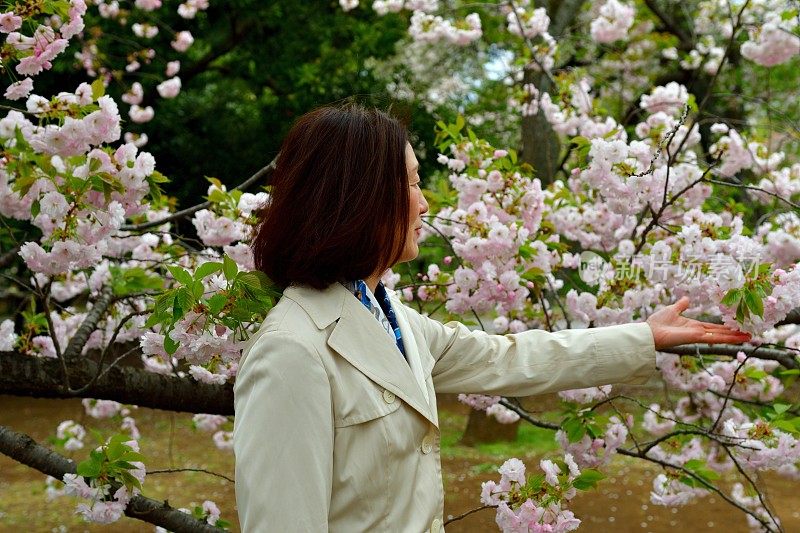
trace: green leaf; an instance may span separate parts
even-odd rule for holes
[[[262,296],[279,296],[277,289],[270,279],[263,272],[257,271],[252,271],[248,272],[242,272],[237,275],[237,279],[244,285],[253,289],[258,289],[262,294]]]
[[[216,203],[224,203],[227,198],[226,194],[219,189],[214,188],[211,192],[208,197],[209,201]]]
[[[223,271],[225,276],[228,281],[231,281],[235,279],[238,272],[238,265],[229,256],[225,255],[223,258]]]
[[[584,469],[581,473],[572,483],[575,488],[581,490],[587,490],[595,487],[600,480],[605,479],[605,475],[594,469]]]
[[[201,299],[205,291],[205,288],[201,280],[196,280],[191,284],[192,295],[196,301]]]
[[[119,475],[122,479],[122,482],[127,486],[131,487],[135,487],[141,490],[142,488],[141,484],[138,479],[126,470],[119,471]]]
[[[693,459],[688,461],[683,465],[685,469],[690,471],[699,477],[708,482],[719,479],[720,474],[708,468],[706,461],[701,459]]]
[[[164,348],[168,355],[172,355],[176,352],[178,347],[178,343],[171,338],[168,333],[164,337]]]
[[[92,94],[92,98],[95,102],[102,97],[105,93],[105,86],[103,82],[102,78],[98,78],[91,84]]]
[[[207,302],[209,310],[212,315],[217,315],[223,308],[229,299],[224,295],[218,293],[209,298]]]
[[[100,475],[101,471],[101,463],[95,461],[91,459],[86,460],[78,464],[76,471],[78,475],[89,478],[96,478]]]
[[[747,291],[744,295],[744,299],[745,303],[752,313],[758,316],[763,318],[763,303],[761,298],[756,292],[752,291]]]
[[[208,276],[222,270],[222,263],[218,262],[213,262],[209,261],[202,264],[196,269],[195,273],[194,278],[198,280],[203,279]]]
[[[759,381],[766,377],[768,374],[764,371],[754,367],[749,367],[742,372],[746,377],[754,380]]]
[[[788,433],[792,434],[796,434],[800,433],[797,426],[791,422],[787,420],[777,420],[770,423],[774,428],[780,429]]]
[[[562,423],[562,428],[566,432],[569,442],[575,442],[580,441],[586,433],[586,428],[581,420],[576,418],[571,418]]]
[[[134,461],[144,462],[146,459],[144,455],[140,453],[131,450],[124,453],[119,459],[125,461],[129,462]]]
[[[168,183],[170,180],[160,172],[156,170],[157,171],[153,171],[149,178],[153,183]]]
[[[527,486],[534,492],[538,492],[541,488],[545,479],[545,474],[538,474],[529,478],[527,482]]]
[[[730,289],[726,294],[721,301],[721,304],[728,306],[733,306],[737,304],[741,298],[741,295],[739,289]]]
[[[185,313],[191,309],[194,302],[193,296],[192,295],[187,288],[182,288],[176,292],[173,304],[173,319],[177,321],[182,318]]]
[[[456,131],[460,131],[464,127],[465,123],[464,117],[460,114],[459,114],[456,119],[456,125],[455,123]]]
[[[789,404],[774,403],[772,407],[777,414],[781,414],[787,411],[792,406]]]
[[[167,267],[169,271],[175,279],[183,285],[189,286],[193,283],[194,279],[186,270],[178,266],[169,265]]]
[[[106,448],[106,455],[109,461],[115,461],[119,459],[125,452],[128,447],[124,445],[120,442],[115,442],[111,441]]]
[[[509,156],[511,160],[512,164],[517,164],[518,156],[516,150],[512,149],[509,149],[508,152],[509,152]]]

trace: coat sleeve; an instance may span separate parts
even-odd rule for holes
[[[288,331],[271,331],[263,334],[246,354],[239,370],[234,389],[235,405],[234,441],[237,507],[242,531],[246,533],[283,531],[302,532],[323,532],[328,530],[328,511],[330,507],[333,460],[333,421],[330,385],[327,374],[316,351]]]
[[[482,331],[472,331],[458,322],[440,323],[404,306],[404,311],[416,329],[422,332],[435,361],[432,371],[432,378],[436,392],[472,393],[523,396],[615,383],[642,384],[656,371],[654,341],[650,327],[645,322],[587,329],[572,329],[552,333],[541,330],[531,330],[516,334],[492,335]]]

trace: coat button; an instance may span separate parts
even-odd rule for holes
[[[442,521],[437,518],[433,520],[433,521],[430,528],[430,533],[440,533],[442,530]]]
[[[429,454],[433,449],[433,437],[429,434],[424,437],[421,447],[422,454]]]
[[[394,402],[396,398],[395,394],[388,390],[384,390],[383,394],[383,398],[386,403],[390,404]]]

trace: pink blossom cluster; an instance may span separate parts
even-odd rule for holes
[[[608,398],[612,389],[612,385],[602,385],[604,386],[567,390],[558,392],[558,396],[565,401],[583,404],[591,403]]]
[[[653,481],[653,489],[650,495],[650,500],[653,504],[672,507],[685,505],[709,494],[707,489],[692,487],[683,483],[676,477],[670,474],[661,473]]]
[[[788,272],[782,269],[775,269],[772,273],[772,292],[763,301],[763,317],[752,314],[742,323],[738,323],[735,319],[736,310],[731,307],[721,305],[722,314],[725,324],[732,325],[746,331],[759,334],[771,329],[781,320],[785,318],[792,310],[800,306],[800,269],[796,266]]]
[[[197,212],[192,220],[200,238],[207,246],[221,246],[241,265],[252,265],[252,255],[246,244],[242,243],[232,246],[233,242],[250,239],[251,226],[255,223],[254,213],[268,201],[268,194],[263,192],[254,194],[237,191],[228,192],[225,186],[217,182],[209,186],[208,193],[209,197],[212,201],[211,209],[204,209]]]
[[[481,503],[497,507],[496,522],[503,533],[552,533],[572,531],[578,528],[581,522],[563,505],[576,495],[577,491],[571,484],[582,473],[570,454],[565,454],[563,464],[565,471],[555,462],[545,459],[540,461],[540,467],[545,475],[542,490],[530,495],[526,489],[525,465],[519,459],[513,458],[506,461],[498,470],[501,475],[500,482],[488,481],[482,484]]]
[[[594,111],[595,105],[595,96],[589,79],[585,77],[573,80],[564,91],[564,98],[554,100],[548,92],[542,93],[538,103],[538,107],[556,132],[563,135],[572,136],[578,135],[591,139],[597,137],[605,137],[618,131],[618,123],[610,116],[597,116]],[[539,92],[529,88],[529,92]],[[622,135],[621,131],[618,135]]]
[[[187,0],[180,4],[177,9],[177,13],[184,19],[193,19],[199,11],[204,11],[208,9],[209,4],[209,0]]]
[[[457,399],[461,402],[477,410],[485,410],[493,405],[497,404],[501,400],[501,396],[490,396],[478,394],[459,394]]]
[[[776,213],[772,221],[767,221],[758,228],[757,234],[764,244],[768,257],[773,258],[775,266],[784,270],[800,261],[800,216],[795,212]],[[769,190],[769,185],[763,182],[759,185]],[[800,185],[800,179],[797,179],[798,185]]]
[[[172,339],[180,345],[176,357],[184,358],[189,362],[199,364],[205,363],[215,356],[221,356],[223,360],[230,361],[239,358],[241,346],[233,340],[233,331],[220,323],[206,329],[206,317],[190,311],[180,321],[176,323],[174,328],[169,334]]]
[[[599,43],[609,43],[620,40],[625,40],[634,21],[635,10],[631,5],[614,0],[606,0],[599,10],[598,17],[593,20],[590,27],[590,33],[592,38]]]
[[[650,94],[641,95],[640,104],[640,108],[650,113],[664,112],[670,115],[674,115],[682,112],[689,99],[689,94],[686,87],[676,82],[669,82],[667,85],[654,87]]]
[[[556,440],[565,452],[569,454],[581,467],[595,467],[609,464],[617,449],[623,445],[627,439],[629,428],[632,424],[632,420],[627,420],[624,424],[617,416],[612,416],[607,423],[603,437],[592,438],[589,434],[584,434],[582,438],[576,442],[570,442],[565,431],[560,429],[556,433]]]
[[[550,19],[545,8],[543,7],[532,9],[519,5],[514,11],[507,13],[507,21],[508,31],[515,35],[523,36],[530,39],[546,34],[550,24]]]
[[[226,246],[236,241],[244,239],[248,236],[246,227],[243,223],[224,216],[218,216],[208,209],[203,209],[196,212],[192,220],[193,225],[194,225],[201,240],[208,246]]]
[[[450,240],[453,249],[462,261],[452,274],[452,282],[447,288],[447,310],[456,313],[462,313],[472,309],[480,313],[494,308],[499,314],[509,318],[509,323],[496,323],[499,332],[508,329],[520,331],[527,328],[522,321],[515,325],[513,315],[524,308],[530,287],[523,274],[532,269],[548,275],[558,261],[558,255],[547,247],[547,242],[558,242],[558,236],[548,237],[547,241],[530,238],[540,226],[545,205],[545,196],[539,180],[515,171],[503,170],[502,161],[508,157],[508,152],[466,141],[462,145],[450,147],[454,157],[440,155],[438,161],[452,170],[450,181],[458,193],[457,206],[442,209],[433,221],[433,226]]]
[[[233,431],[223,431],[221,430],[214,433],[212,437],[212,440],[217,448],[221,450],[233,453]]]
[[[84,398],[82,401],[86,414],[92,418],[103,419],[111,418],[119,414],[126,416],[129,412],[129,410],[119,403],[111,400],[101,400]]]
[[[389,13],[397,13],[404,9],[415,12],[424,12],[429,13],[439,9],[439,0],[375,0],[372,4],[372,8],[379,16],[383,16]],[[358,5],[358,0],[344,0],[344,2],[340,2],[343,8],[345,3],[349,4],[351,10]]]
[[[9,319],[4,319],[0,324],[0,352],[8,352],[13,350],[19,336],[14,332],[14,322]]]
[[[132,493],[123,485],[111,493],[112,487],[109,483],[104,483],[99,479],[91,478],[88,484],[83,476],[75,474],[65,474],[62,479],[64,486],[63,494],[74,496],[89,501],[77,504],[76,513],[81,515],[85,521],[103,524],[113,523],[121,518],[131,498],[139,492],[139,488],[134,488]],[[128,469],[129,473],[143,484],[146,473],[144,465],[138,461],[129,461],[134,468]],[[139,452],[138,441],[132,440],[125,443],[132,451]],[[62,494],[58,491],[50,491],[51,495],[56,496]]]
[[[24,19],[12,11],[0,14],[0,32],[7,34],[6,44],[10,46],[11,58],[19,60],[15,68],[17,73],[27,77],[10,85],[5,92],[5,97],[14,100],[27,96],[33,89],[32,77],[52,67],[52,61],[67,48],[69,40],[83,30],[84,26],[83,16],[87,8],[85,0],[71,0],[69,4],[68,19],[64,22],[58,16],[51,20],[49,25],[37,24],[32,36],[28,36],[16,31],[22,28]]]
[[[516,422],[520,419],[519,415],[514,411],[499,403],[501,396],[489,396],[477,394],[459,394],[457,399],[461,402],[479,411],[484,411],[486,415],[494,417],[499,423],[508,424]]]
[[[659,404],[651,403],[643,416],[642,428],[657,437],[663,436],[673,430],[677,423],[675,414],[669,410],[662,410]]]
[[[743,485],[737,482],[733,486],[731,490],[731,498],[737,503],[752,512],[756,516],[746,515],[748,525],[753,532],[759,532],[766,531],[761,521],[767,524],[775,530],[781,531],[781,524],[779,519],[767,511],[757,494],[747,494]]]
[[[203,511],[205,520],[209,525],[216,526],[218,520],[219,520],[221,512],[216,503],[210,500],[205,500],[201,507]]]
[[[800,54],[800,38],[794,33],[798,26],[796,15],[784,18],[779,12],[770,11],[765,14],[765,18],[762,26],[749,29],[749,39],[741,45],[740,49],[742,56],[762,66],[770,67],[787,62],[792,58]]]
[[[778,470],[787,466],[795,465],[800,459],[800,441],[793,435],[771,426],[767,421],[759,420],[754,422],[738,423],[733,420],[725,420],[722,432],[736,444],[731,447],[731,451],[745,468],[752,470]]]
[[[411,18],[409,29],[409,33],[414,40],[430,43],[436,43],[442,40],[454,45],[465,46],[479,39],[482,35],[481,20],[477,13],[468,14],[463,21],[457,21],[453,22],[438,15],[433,15],[420,11],[415,11]]]
[[[227,417],[219,415],[207,414],[195,414],[192,419],[194,427],[205,432],[214,432],[218,431],[220,426],[228,421]]]
[[[56,437],[58,440],[63,442],[63,447],[68,451],[74,451],[83,448],[84,445],[83,440],[85,438],[86,432],[83,426],[71,420],[64,420],[58,426],[56,432]]]
[[[558,47],[556,40],[548,33],[550,19],[544,7],[531,9],[528,1],[517,3],[512,11],[511,6],[504,5],[502,9],[506,14],[506,22],[509,33],[523,37],[528,40],[528,45],[533,58],[527,67],[537,71],[544,71],[548,72],[555,66],[555,57]],[[532,107],[532,102],[530,112],[534,115]],[[530,41],[538,37],[535,42]],[[543,97],[548,96],[547,92]]]
[[[739,357],[730,361],[717,361],[700,369],[691,358],[661,353],[657,354],[657,365],[666,383],[676,389],[688,392],[700,392],[709,391],[725,394],[730,388],[732,396],[745,400],[772,401],[783,392],[784,388],[780,380],[767,374],[779,366],[778,362],[745,357],[744,352],[739,352]],[[746,377],[754,373],[759,375],[758,379]]]

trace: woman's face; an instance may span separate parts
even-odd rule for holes
[[[408,171],[409,188],[409,226],[406,233],[405,246],[398,262],[405,262],[413,260],[417,257],[419,250],[417,242],[422,228],[422,215],[428,211],[429,206],[422,193],[421,189],[420,178],[418,173],[419,165],[411,145],[407,142],[405,151],[406,167]]]

